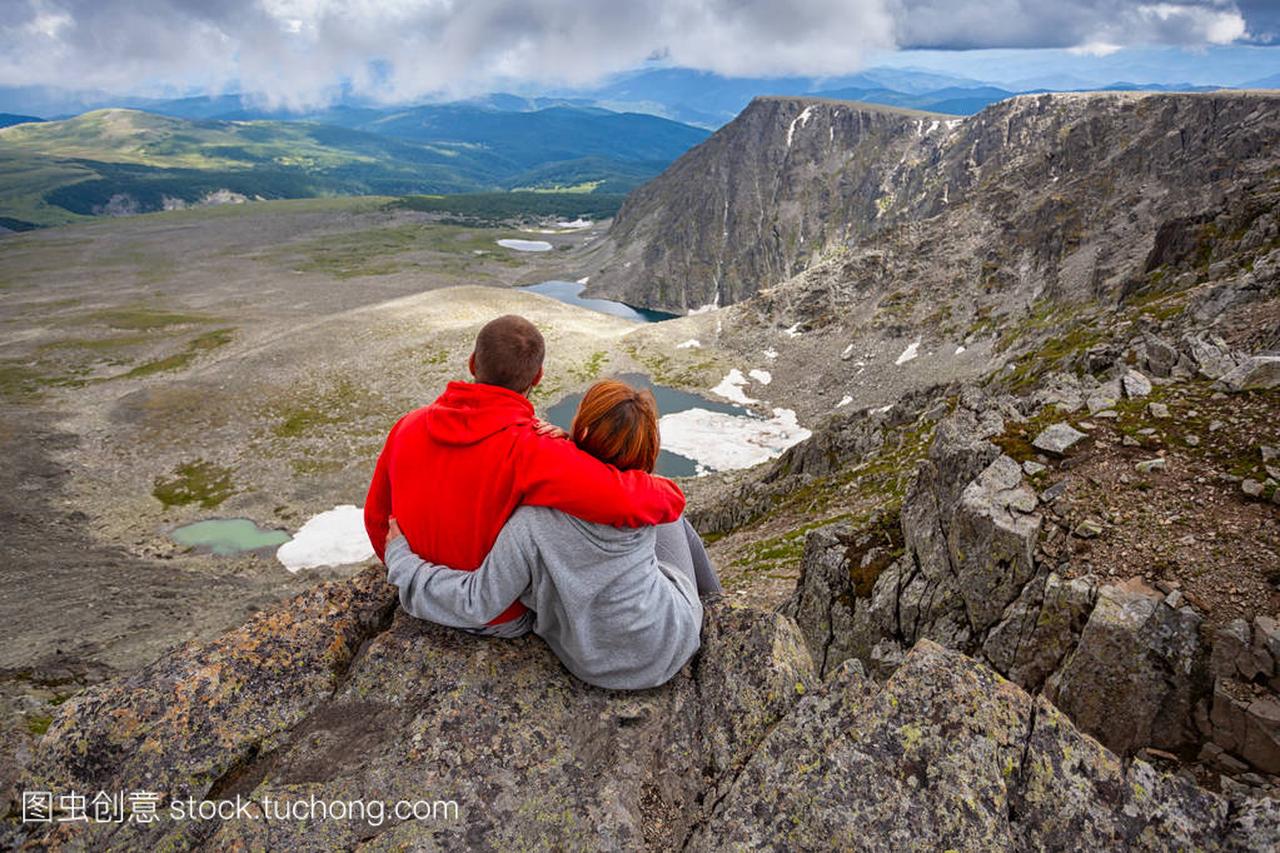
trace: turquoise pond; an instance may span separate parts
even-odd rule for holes
[[[634,307],[616,301],[605,299],[584,297],[580,294],[585,288],[584,284],[576,282],[554,280],[522,287],[518,289],[547,296],[572,305],[586,308],[637,322],[658,322],[675,318],[675,314]]]
[[[736,415],[749,415],[750,411],[739,406],[706,398],[697,394],[666,386],[654,384],[649,377],[642,374],[629,373],[620,375],[615,378],[635,387],[648,388],[654,394],[660,416],[693,409],[699,409]],[[655,472],[665,476],[695,476],[698,472],[698,462],[685,456],[661,450]],[[563,398],[546,410],[546,419],[568,431],[582,398],[583,393],[576,393]]]
[[[211,519],[179,527],[170,534],[174,541],[186,546],[201,549],[220,556],[226,556],[278,547],[291,539],[290,535],[283,530],[262,528],[249,519],[233,518],[229,519]]]

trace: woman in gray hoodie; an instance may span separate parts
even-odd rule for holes
[[[399,587],[401,604],[410,615],[445,625],[476,631],[518,599],[533,612],[502,626],[504,637],[531,631],[542,637],[571,672],[588,683],[614,689],[643,689],[666,683],[698,650],[703,609],[699,596],[721,590],[699,536],[684,518],[669,524],[634,529],[592,524],[547,507],[523,506],[511,516],[482,565],[474,571],[461,571],[423,561],[414,553],[392,519],[386,554],[389,581]],[[581,448],[620,469],[654,469],[659,447],[657,406],[651,394],[608,379],[589,388],[575,417],[570,436]]]

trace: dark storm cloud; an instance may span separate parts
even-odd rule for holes
[[[0,85],[45,85],[140,92],[171,88],[217,91],[233,87],[277,104],[304,106],[325,102],[341,86],[388,101],[408,100],[432,93],[462,94],[513,82],[583,84],[658,57],[671,64],[735,75],[834,75],[858,69],[869,52],[895,48],[1067,47],[1103,53],[1134,44],[1199,46],[1245,40],[1245,13],[1258,32],[1274,32],[1277,15],[1260,0],[1162,0],[1153,3],[1116,0],[635,0],[620,2],[580,0],[59,0],[0,0]]]
[[[1230,43],[1244,38],[1246,25],[1238,3],[1230,0],[1157,0],[1153,2],[1128,2],[1113,0],[990,0],[980,3],[956,3],[949,0],[894,0],[895,38],[900,48],[976,49],[981,48],[1083,48],[1104,51],[1125,46],[1148,44],[1196,47]]]
[[[1280,44],[1280,0],[1238,0],[1238,5],[1245,18],[1249,33],[1249,41],[1261,44]]]

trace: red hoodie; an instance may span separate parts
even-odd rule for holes
[[[571,441],[536,434],[534,407],[524,396],[498,386],[453,381],[433,404],[406,414],[392,428],[377,463],[364,508],[366,529],[377,556],[383,559],[389,516],[395,516],[412,549],[425,560],[464,570],[478,569],[514,509],[523,504],[552,507],[591,522],[632,528],[675,521],[684,510],[685,498],[673,481],[633,470],[622,472],[577,448]],[[517,600],[490,624],[504,623],[523,614],[526,608]]]

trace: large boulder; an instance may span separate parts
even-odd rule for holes
[[[1219,337],[1212,340],[1202,337],[1189,335],[1184,337],[1180,343],[1181,352],[1195,372],[1206,379],[1217,380],[1232,372],[1239,363],[1239,359]]]
[[[32,759],[28,789],[71,792],[158,790],[175,795],[200,794],[218,787],[227,775],[255,755],[266,750],[315,711],[348,677],[354,657],[364,642],[388,626],[396,605],[396,592],[374,571],[367,571],[349,581],[323,584],[208,644],[186,643],[134,674],[90,688],[62,705]]]
[[[395,611],[395,593],[373,568],[351,581],[323,585],[209,644],[185,646],[126,679],[92,689],[68,703],[38,746],[26,789],[64,793],[151,791],[163,795],[158,822],[58,824],[38,843],[95,849],[179,848],[308,850],[349,849],[367,841],[387,846],[536,848],[580,846],[587,831],[605,848],[663,846],[683,838],[720,780],[730,780],[760,740],[815,683],[810,659],[793,621],[778,615],[720,605],[708,606],[702,651],[691,665],[661,689],[630,693],[593,689],[568,674],[538,637],[507,641],[476,637],[414,619]],[[262,803],[366,803],[363,819],[264,820]],[[227,821],[169,820],[172,801],[234,800],[254,803],[249,815]],[[401,801],[452,804],[429,819],[392,818],[391,804]],[[386,804],[382,816],[367,811],[369,803]]]
[[[1269,850],[1280,833],[1280,804],[1270,800],[1230,802],[1179,777],[1162,774],[1143,761],[1125,762],[1079,731],[1045,699],[1032,697],[985,666],[928,641],[920,641],[881,689],[851,661],[783,720],[756,749],[735,782],[691,840],[690,849],[953,849],[976,850],[1174,849]]]
[[[1227,751],[1236,755],[1264,773],[1280,774],[1280,698],[1273,693],[1260,693],[1242,684],[1221,678],[1215,681],[1210,719],[1213,742]]]
[[[1000,455],[966,486],[961,495],[948,535],[951,563],[958,578],[967,618],[975,632],[987,629],[999,619],[1006,606],[1016,598],[1035,572],[1034,550],[1042,518],[1035,512],[1038,502],[1035,492],[1023,484],[1023,468],[1008,456]]]
[[[1280,355],[1253,355],[1245,359],[1237,366],[1222,376],[1220,380],[1221,384],[1231,391],[1260,390],[1280,387]]]
[[[1191,606],[1173,607],[1160,594],[1137,581],[1124,584],[1103,586],[1074,651],[1046,686],[1046,693],[1080,726],[1117,752],[1128,753],[1147,745],[1177,750],[1199,741],[1189,724],[1196,699],[1207,691],[1207,655],[1198,635],[1202,618]]]

